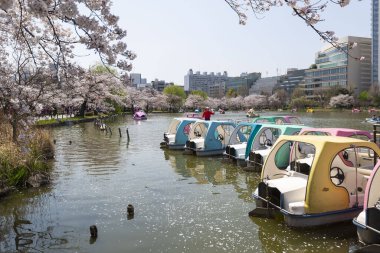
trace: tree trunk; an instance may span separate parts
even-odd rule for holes
[[[87,105],[87,100],[84,100],[84,101],[81,106],[79,112],[79,116],[84,117],[85,115],[85,113]]]
[[[18,138],[18,121],[15,116],[14,116],[11,123],[13,124],[11,124],[12,126],[12,139],[14,143],[16,143]]]

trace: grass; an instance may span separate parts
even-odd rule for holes
[[[39,173],[48,173],[51,167],[50,166],[49,160],[54,157],[54,148],[49,131],[38,129],[31,129],[28,131],[22,133],[18,143],[12,142],[11,130],[10,126],[6,124],[2,124],[0,130],[0,186],[7,188],[8,187],[25,187],[29,177]]]
[[[39,126],[42,126],[56,124],[69,121],[79,121],[85,119],[91,119],[101,117],[107,116],[105,114],[101,114],[99,115],[94,115],[82,117],[78,116],[66,118],[56,118],[44,120],[38,120],[35,124]]]

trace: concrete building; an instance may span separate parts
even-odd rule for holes
[[[294,89],[304,82],[305,74],[305,69],[302,69],[290,68],[287,70],[287,74],[280,77],[279,81],[276,86],[275,89],[282,89],[287,92],[289,96],[293,93]]]
[[[220,72],[216,74],[215,75],[213,71],[208,74],[207,72],[203,72],[202,75],[198,70],[195,74],[192,69],[190,69],[187,74],[184,78],[184,89],[186,93],[188,93],[194,90],[200,90],[205,92],[209,95],[209,88],[210,86],[214,86],[217,84],[221,84],[228,81],[229,79],[227,72],[225,70],[222,75]]]
[[[261,77],[261,73],[243,73],[238,77],[231,77],[226,84],[225,88],[226,92],[230,89],[234,89],[238,94],[242,96],[246,96],[249,95],[249,90],[256,81]]]
[[[222,83],[216,83],[208,87],[208,96],[218,98],[223,98],[221,97],[225,96],[227,90],[226,89],[226,83],[224,82],[220,82]]]
[[[278,83],[281,77],[282,76],[275,76],[271,77],[267,77],[258,79],[252,87],[250,88],[249,93],[250,95],[254,94],[258,94],[258,95],[262,94],[271,95],[273,94],[273,90],[274,88]]]
[[[257,79],[261,77],[261,73],[243,73],[237,77],[229,77],[225,70],[222,75],[219,71],[216,75],[214,72],[207,73],[207,72],[200,73],[199,71],[194,73],[192,69],[190,69],[184,79],[184,89],[186,93],[188,93],[194,90],[200,90],[205,92],[211,97],[223,97],[229,89],[233,89],[237,91],[241,95],[248,95],[249,89]]]
[[[357,96],[362,90],[368,90],[371,84],[371,39],[369,38],[348,36],[342,38],[338,41],[345,50],[346,51],[339,50],[329,45],[326,46],[316,54],[315,63],[312,69],[305,70],[305,82],[303,86],[305,93],[309,98],[313,98],[319,92],[334,86],[341,86],[351,91]],[[365,60],[357,60],[361,57],[365,57]]]
[[[371,62],[372,66],[371,71],[371,84],[378,85],[380,85],[379,78],[380,69],[379,60],[380,43],[379,42],[379,21],[380,1],[378,0],[372,0],[372,9],[371,16],[372,14],[371,23],[372,47],[372,51]]]
[[[165,87],[170,85],[174,85],[174,83],[168,83],[163,80],[154,79],[156,80],[152,81],[151,82],[151,86],[156,90],[162,92],[165,88]]]
[[[131,73],[130,76],[131,85],[134,87],[141,89],[146,87],[150,85],[148,84],[147,83],[147,79],[142,77],[140,73]]]

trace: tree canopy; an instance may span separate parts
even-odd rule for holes
[[[186,97],[185,91],[184,91],[183,87],[175,85],[169,85],[164,88],[163,93],[167,95],[174,95],[179,97],[183,99],[187,98]]]

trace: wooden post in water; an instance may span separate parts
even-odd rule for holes
[[[118,131],[119,129],[119,135],[121,139],[122,136],[121,129],[119,127]]]
[[[127,127],[126,131],[127,135],[127,140],[129,143],[130,140],[129,131]]]
[[[98,234],[98,231],[96,225],[92,225],[91,227],[90,225],[90,233],[92,238],[96,238]]]

